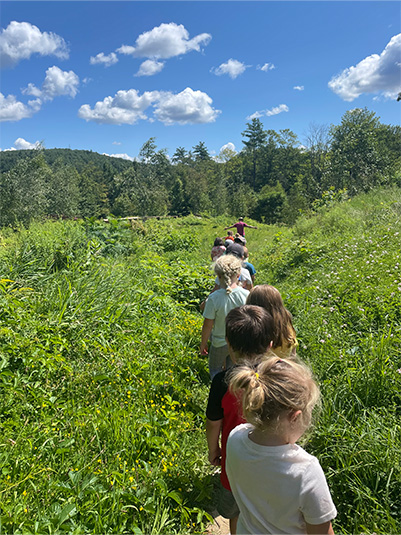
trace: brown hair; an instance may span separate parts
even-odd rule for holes
[[[247,304],[257,305],[264,308],[272,315],[274,323],[273,336],[273,348],[284,347],[288,347],[296,346],[297,342],[296,337],[296,333],[292,323],[292,315],[285,307],[280,293],[274,286],[267,285],[258,285],[253,288],[247,298]]]
[[[273,318],[266,310],[260,307],[251,305],[244,305],[231,310],[226,317],[226,336],[230,345],[235,352],[245,357],[256,355],[264,355],[268,350],[272,340],[273,330]]]
[[[291,360],[283,360],[275,356],[270,356],[261,361],[257,366],[246,365],[233,369],[230,376],[230,390],[236,394],[240,392],[243,412],[245,419],[259,429],[266,429],[271,428],[275,430],[279,426],[280,418],[285,412],[301,410],[301,422],[305,430],[310,426],[313,408],[319,400],[320,394],[318,386],[314,380],[310,369],[300,362]]]

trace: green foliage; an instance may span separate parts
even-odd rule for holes
[[[214,239],[230,221],[223,217],[193,217],[143,221],[134,229],[118,219],[106,224],[95,220],[47,222],[0,233],[0,425],[1,527],[5,533],[204,533],[211,516],[212,470],[207,464],[204,413],[209,384],[207,363],[198,353],[202,318],[196,307],[214,284],[208,258]],[[338,204],[332,199],[314,215],[303,215],[293,228],[260,225],[246,236],[258,284],[275,284],[292,314],[298,335],[300,357],[310,363],[321,386],[323,402],[320,416],[306,446],[323,466],[339,514],[333,530],[343,533],[399,533],[401,526],[399,501],[401,474],[400,458],[401,356],[399,251],[401,192],[397,188],[377,191]]]
[[[16,226],[49,217],[106,217],[110,212],[121,217],[138,216],[142,217],[207,213],[214,217],[224,214],[252,215],[263,222],[294,224],[300,214],[316,208],[328,191],[347,191],[350,197],[379,185],[400,185],[401,165],[400,151],[401,131],[399,126],[381,124],[375,113],[364,109],[347,110],[339,124],[330,127],[311,125],[306,141],[307,146],[300,145],[295,133],[288,129],[264,130],[261,120],[254,117],[242,133],[244,149],[238,154],[227,148],[218,156],[212,158],[204,142],[200,141],[190,152],[178,146],[170,162],[166,149],[158,149],[154,136],[144,143],[137,158],[133,162],[85,151],[62,149],[36,150],[4,152],[0,166],[0,226]]]
[[[283,213],[288,201],[283,187],[279,181],[275,187],[264,186],[258,196],[257,203],[252,213],[253,218],[268,224],[273,224],[277,222],[281,222],[283,219]]]

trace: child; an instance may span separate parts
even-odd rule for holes
[[[254,266],[248,260],[249,256],[249,252],[247,247],[244,246],[244,257],[243,266],[247,268],[251,276],[252,281],[253,285],[255,281],[256,270]]]
[[[257,305],[263,307],[272,315],[274,322],[274,329],[272,349],[276,355],[282,358],[287,358],[295,355],[297,344],[296,333],[292,324],[292,315],[285,307],[280,293],[275,287],[268,285],[258,285],[252,289],[247,299],[247,304]]]
[[[222,238],[217,237],[214,242],[213,249],[212,247],[211,254],[211,258],[213,262],[214,262],[225,253],[226,249]]]
[[[208,355],[208,340],[212,333],[212,340],[209,352],[209,370],[211,379],[219,372],[226,368],[232,366],[226,341],[225,319],[228,312],[233,309],[244,304],[249,293],[249,291],[238,285],[238,281],[242,266],[240,260],[232,255],[224,255],[217,260],[214,269],[219,281],[219,289],[211,293],[208,297],[206,301],[203,313],[204,319],[202,330],[200,350],[200,355]]]
[[[312,410],[319,398],[319,390],[311,375],[310,370],[300,363],[271,356],[256,367],[245,366],[232,370],[230,388],[233,393],[240,392],[244,417],[249,423],[238,425],[228,437],[226,468],[232,491],[239,507],[238,534],[288,534],[292,533],[333,534],[331,523],[337,512],[332,500],[323,471],[317,459],[295,443],[310,425]]]
[[[239,424],[244,422],[241,409],[236,398],[228,389],[228,380],[232,370],[225,370],[215,376],[211,386],[206,413],[207,418],[206,427],[209,455],[209,462],[213,465],[221,465],[221,474],[217,508],[218,512],[224,517],[230,519],[230,532],[234,535],[239,511],[231,491],[225,469],[226,447],[227,438],[231,430]],[[261,307],[244,305],[229,312],[226,318],[226,336],[231,358],[235,362],[242,362],[245,358],[251,362],[257,362],[264,357],[271,343],[273,323],[271,315]],[[221,444],[218,442],[221,437]]]

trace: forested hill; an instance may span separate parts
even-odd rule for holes
[[[244,147],[239,153],[225,148],[217,157],[213,157],[202,140],[190,150],[178,147],[170,159],[166,150],[157,148],[155,137],[144,143],[134,162],[81,150],[59,149],[1,152],[0,197],[0,226],[28,225],[32,219],[47,217],[104,217],[110,214],[117,216],[159,216],[164,215],[185,216],[191,213],[205,213],[213,216],[223,214],[248,217],[267,224],[293,224],[302,212],[314,212],[323,204],[355,196],[378,186],[401,185],[401,126],[383,125],[373,111],[359,108],[346,112],[338,125],[324,126],[311,126],[304,145],[290,129],[265,130],[260,120],[254,117],[242,133]]]
[[[47,164],[52,167],[56,161],[61,161],[64,165],[69,165],[76,169],[80,174],[86,165],[94,164],[99,167],[107,167],[118,173],[123,171],[132,165],[129,161],[123,159],[100,154],[92,151],[84,150],[77,150],[58,148],[53,149],[43,149],[43,155]],[[20,159],[24,158],[33,159],[37,153],[37,149],[30,150],[15,150],[1,152],[0,165],[0,173],[9,171],[15,166]]]

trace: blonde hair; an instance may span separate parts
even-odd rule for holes
[[[242,264],[241,260],[236,257],[232,255],[224,255],[217,259],[214,267],[214,271],[218,277],[223,279],[223,287],[226,289],[227,293],[231,293],[233,291],[230,287],[232,280],[234,276],[239,277],[241,272]]]
[[[234,369],[230,375],[230,390],[237,395],[242,398],[242,404],[243,414],[246,420],[260,430],[270,429],[275,430],[279,427],[281,415],[289,411],[301,410],[301,422],[305,431],[310,426],[312,418],[312,411],[320,397],[320,391],[312,375],[311,370],[299,361],[289,360],[283,360],[274,355],[266,358],[255,367],[248,364]]]
[[[247,304],[257,305],[263,307],[272,315],[274,323],[273,336],[273,349],[278,347],[289,348],[297,345],[296,333],[292,323],[292,315],[285,307],[280,293],[274,286],[267,285],[258,285],[253,288],[247,298]]]

